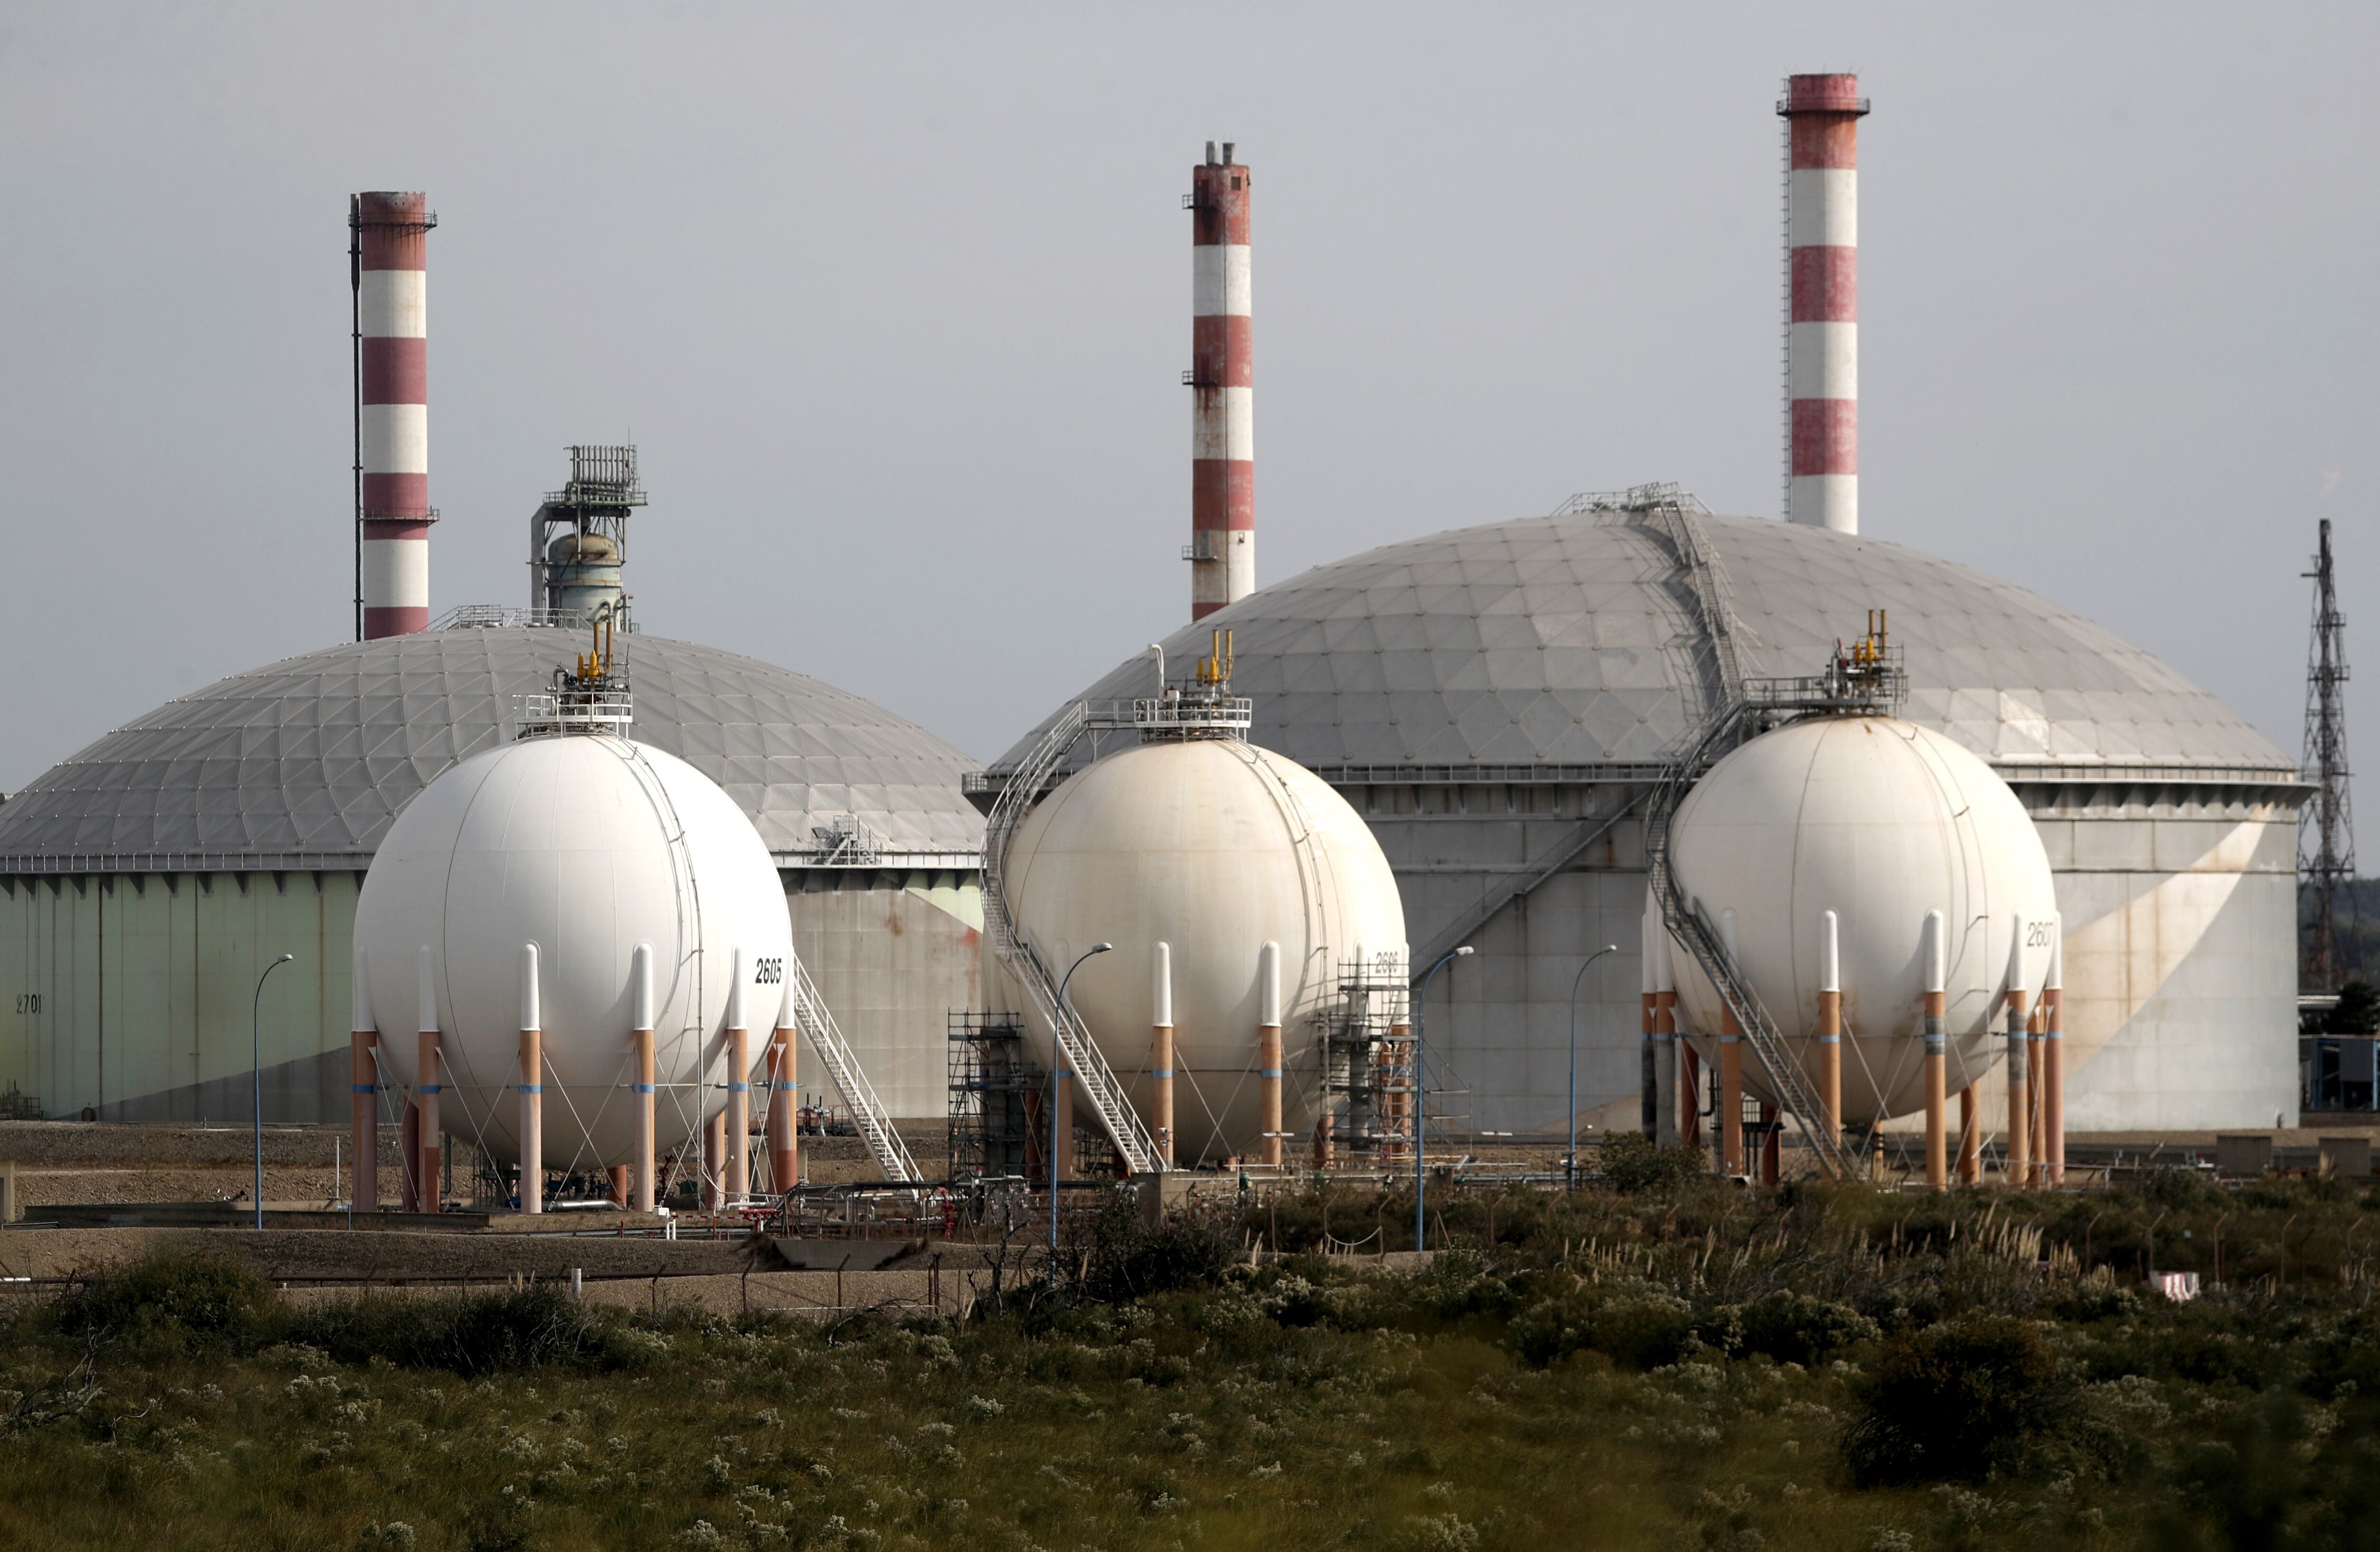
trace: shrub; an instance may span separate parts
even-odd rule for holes
[[[1662,1148],[1638,1133],[1618,1133],[1608,1135],[1600,1146],[1601,1170],[1616,1191],[1628,1194],[1671,1189],[1708,1173],[1708,1159],[1701,1150],[1683,1146]]]
[[[2060,1386],[2057,1359],[2039,1331],[2028,1322],[1997,1315],[1969,1315],[1938,1325],[1898,1334],[1888,1340],[1877,1373],[1864,1387],[1861,1413],[1844,1434],[1844,1451],[1854,1480],[1862,1485],[1927,1481],[1980,1480],[1998,1471],[2018,1469],[2034,1449],[2058,1432]]]
[[[1575,1352],[1591,1350],[1608,1354],[1615,1362],[1644,1370],[1677,1363],[1699,1340],[1697,1316],[1682,1299],[1650,1288],[1621,1292],[1584,1286],[1536,1302],[1513,1318],[1507,1333],[1512,1345],[1527,1362],[1543,1366]]]
[[[1779,1361],[1810,1365],[1846,1347],[1879,1337],[1877,1324],[1848,1305],[1779,1289],[1743,1307],[1740,1316],[1741,1348],[1742,1352],[1764,1353]]]
[[[249,1352],[274,1340],[283,1313],[271,1285],[250,1268],[227,1258],[197,1252],[162,1250],[101,1280],[71,1291],[54,1306],[53,1318],[62,1332],[115,1340],[136,1351],[212,1356]]]
[[[621,1366],[646,1355],[650,1346],[589,1316],[584,1308],[555,1287],[533,1285],[493,1292],[420,1297],[375,1293],[325,1304],[294,1315],[289,1322],[292,1340],[318,1347],[341,1363],[362,1365],[377,1356],[407,1367],[447,1369],[467,1376],[558,1364],[606,1368]]]
[[[1135,1196],[1121,1191],[1109,1195],[1077,1237],[1075,1262],[1080,1268],[1075,1288],[1082,1296],[1103,1303],[1122,1303],[1150,1295],[1215,1282],[1235,1258],[1235,1245],[1218,1224],[1195,1217],[1175,1217],[1153,1228],[1145,1222]]]

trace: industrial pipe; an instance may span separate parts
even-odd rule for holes
[[[1666,1053],[1658,1035],[1658,971],[1653,942],[1657,930],[1654,919],[1649,915],[1640,920],[1640,1030],[1642,1041],[1641,1107],[1640,1124],[1645,1137],[1658,1145],[1661,1125],[1660,1081],[1661,1055]],[[1573,1139],[1575,1131],[1574,1015],[1573,1012],[1571,1112]],[[1575,1140],[1565,1177],[1575,1184]]]
[[[415,1088],[418,1134],[415,1187],[415,1210],[435,1212],[440,1208],[440,1174],[442,1142],[440,1098],[442,1090],[441,1047],[433,951],[426,944],[419,950],[418,1070]]]
[[[2053,919],[2048,969],[2044,992],[2046,1031],[2043,1045],[2044,1125],[2047,1163],[2046,1184],[2052,1188],[2063,1187],[2065,1173],[2065,1076],[2062,1016],[2062,917]]]
[[[541,1215],[543,1188],[541,1021],[538,946],[533,942],[523,944],[520,964],[518,1210],[527,1215]]]
[[[1718,1126],[1720,1153],[1724,1172],[1733,1177],[1746,1174],[1742,1122],[1742,1031],[1730,1000],[1722,994],[1720,998],[1721,1027],[1719,1037],[1720,1086]],[[1722,910],[1720,928],[1723,952],[1731,970],[1738,968],[1737,915],[1732,909]]]
[[[2008,1052],[2008,1130],[2004,1182],[2012,1189],[2022,1189],[2029,1183],[2030,1122],[2026,991],[2022,974],[2023,920],[2021,915],[2010,917],[2012,929],[2005,998]]]
[[[349,1194],[350,1221],[360,1202],[365,1211],[377,1212],[380,1208],[377,1142],[378,1138],[377,1023],[370,1010],[369,950],[359,945],[354,949],[351,986],[351,1140],[356,1179]]]
[[[418,1100],[408,1097],[404,1102],[399,1124],[400,1182],[400,1211],[409,1213],[420,1210],[419,1181],[420,1158],[420,1113]]]
[[[656,1206],[655,1178],[655,1002],[652,972],[653,949],[650,943],[638,943],[633,951],[631,966],[632,1040],[636,1073],[634,1081],[633,1206],[639,1212],[652,1212]]]
[[[1688,1042],[1679,1037],[1670,939],[1665,927],[1657,926],[1653,934],[1653,951],[1656,957],[1656,1039],[1665,1041],[1675,1056],[1673,1075],[1675,1136],[1670,1139],[1674,1145],[1696,1148],[1702,1146],[1699,1112],[1699,1059]]]
[[[1667,929],[1656,921],[1651,932],[1648,952],[1652,958],[1651,983],[1654,995],[1654,1039],[1656,1049],[1656,1077],[1659,1106],[1659,1129],[1655,1140],[1660,1146],[1678,1146],[1682,1139],[1680,1110],[1681,1094],[1680,1054],[1683,1044],[1677,1038],[1674,993],[1670,973],[1670,944]]]
[[[725,1147],[725,1113],[723,1109],[707,1116],[703,1127],[701,1206],[706,1213],[716,1213],[722,1205],[723,1194],[721,1188]]]
[[[1282,1164],[1283,1066],[1281,1034],[1281,950],[1278,941],[1267,941],[1260,948],[1258,972],[1260,1012],[1258,1066],[1262,1163],[1276,1170]]]
[[[1948,1182],[1946,1124],[1947,1039],[1945,915],[1937,909],[1925,916],[1921,954],[1925,969],[1924,1031],[1926,1157],[1926,1185],[1932,1190],[1946,1190]]]
[[[745,989],[747,961],[741,946],[730,952],[730,976],[724,1022],[724,1042],[727,1065],[723,1192],[729,1206],[743,1206],[749,1199],[749,1076],[751,1065]]]
[[[1160,1159],[1168,1168],[1175,1164],[1174,1032],[1169,943],[1161,940],[1154,944],[1151,1076],[1153,1087],[1152,1103],[1156,1144]]]
[[[1818,1008],[1820,1124],[1830,1140],[1840,1141],[1841,1044],[1839,922],[1836,911],[1823,912],[1822,962]]]

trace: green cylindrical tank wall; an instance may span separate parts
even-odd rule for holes
[[[243,1120],[250,1110],[251,1005],[256,1005],[269,1114],[330,1110],[346,1089],[343,1053],[349,1013],[350,948],[358,876],[345,870],[317,873],[225,873],[20,877],[6,881],[0,917],[0,1093],[12,1084],[50,1117],[75,1116],[89,1109],[106,1120]],[[258,977],[283,952],[294,955],[254,1004]]]
[[[0,1112],[128,1121],[243,1122],[251,1116],[251,1005],[259,976],[284,952],[297,956],[268,981],[259,1012],[266,1120],[295,1122],[344,1121],[348,1114],[351,947],[358,874],[344,871],[19,876],[0,883]],[[976,873],[888,870],[786,874],[795,946],[881,1095],[899,1113],[941,1114],[947,1011],[974,1004],[981,906]],[[805,1092],[826,1084],[825,1069],[812,1059],[801,1068]]]

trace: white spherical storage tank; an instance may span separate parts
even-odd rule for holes
[[[1870,1123],[1924,1107],[1924,1007],[1929,975],[1926,916],[1941,912],[1949,1092],[1977,1080],[2002,1053],[1994,1030],[2012,981],[2034,1005],[2049,970],[2057,921],[2053,878],[2034,822],[2008,785],[1975,756],[1935,731],[1885,717],[1807,718],[1754,739],[1718,762],[1687,794],[1670,826],[1670,859],[1679,891],[1723,938],[1733,934],[1737,964],[1804,1072],[1815,1074],[1818,1006],[1827,969],[1827,913],[1837,919],[1842,1020],[1841,1119]],[[1722,1001],[1682,946],[1671,946],[1676,989],[1701,1057],[1715,1061]],[[1756,1097],[1774,1102],[1747,1050],[1744,1083]]]
[[[1316,776],[1285,758],[1230,738],[1147,743],[1106,757],[1070,778],[1025,818],[1007,855],[1008,904],[1021,935],[1057,976],[1099,941],[1115,945],[1075,973],[1067,996],[1147,1122],[1151,1114],[1150,1061],[1159,944],[1167,945],[1174,1051],[1175,1160],[1187,1164],[1262,1151],[1259,1031],[1270,1012],[1283,1031],[1282,1131],[1300,1134],[1312,1127],[1319,1097],[1312,1019],[1338,992],[1341,969],[1359,953],[1404,952],[1404,915],[1396,882],[1381,850],[1354,809]],[[1266,984],[1266,945],[1277,944],[1277,1007]],[[1046,1071],[1050,1033],[1036,1023],[1028,1032]]]
[[[655,1053],[655,1146],[667,1151],[724,1105],[729,1063],[722,1036],[735,979],[756,1057],[779,1015],[791,940],[784,895],[769,853],[748,819],[722,788],[682,760],[648,746],[608,736],[552,736],[517,741],[468,758],[433,781],[397,815],[370,867],[357,905],[355,938],[365,996],[358,1007],[380,1032],[383,1082],[417,1082],[417,1030],[434,1018],[443,1066],[440,1124],[446,1135],[478,1142],[505,1164],[518,1160],[517,1106],[526,945],[536,945],[536,1018],[543,1033],[542,1159],[549,1170],[626,1164],[636,1143],[637,951],[649,945]]]

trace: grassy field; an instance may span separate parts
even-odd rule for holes
[[[1323,1232],[1394,1231],[1399,1199],[1307,1194],[1150,1232],[1123,1206],[1073,1232],[1059,1289],[1016,1291],[965,1326],[588,1313],[550,1286],[458,1299],[388,1295],[292,1309],[231,1261],[165,1255],[16,1318],[0,1386],[0,1544],[12,1547],[917,1547],[1094,1549],[1702,1547],[2315,1547],[2380,1539],[2380,1322],[2371,1308],[2376,1199],[2336,1182],[2274,1181],[2222,1191],[2179,1173],[2137,1188],[2056,1196],[1731,1191],[1636,1150],[1616,1159],[1621,1188],[1446,1198],[1446,1253],[1417,1277],[1297,1254]],[[2149,1267],[2216,1273],[2224,1286],[2176,1304],[2136,1287]],[[1288,1254],[1256,1267],[1242,1251],[1259,1237]]]

